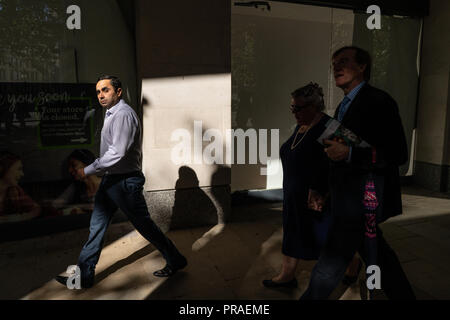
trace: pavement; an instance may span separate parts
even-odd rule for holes
[[[88,235],[88,228],[0,244],[0,299],[51,300],[82,299],[108,299],[159,300],[186,299],[219,300],[224,299],[243,300],[297,300],[306,289],[312,269],[316,261],[300,261],[296,274],[299,285],[297,289],[268,289],[262,286],[262,280],[272,278],[281,270],[282,254],[281,203],[262,203],[233,207],[230,222],[213,226],[168,231],[168,235],[190,262],[187,267],[170,278],[156,278],[152,272],[165,266],[164,260],[157,250],[135,231],[129,221],[111,225],[106,236],[104,248],[96,270],[96,284],[92,289],[70,290],[53,279],[57,274],[64,275],[67,267],[76,263],[79,252]],[[387,240],[396,252],[411,283],[418,299],[450,299],[450,197],[445,194],[434,193],[409,186],[402,191],[404,214],[390,219],[381,226]],[[349,288],[341,284],[333,293],[332,298],[344,300],[363,300],[367,298],[362,271],[359,280]],[[374,299],[386,299],[379,290]]]

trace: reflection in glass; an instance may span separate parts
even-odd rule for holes
[[[60,56],[66,16],[63,1],[53,0],[38,1],[22,0],[0,0],[0,40],[2,44],[0,48],[0,81],[7,82],[38,82],[57,81],[60,76],[60,69],[61,61]]]

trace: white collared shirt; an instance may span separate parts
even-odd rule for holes
[[[84,168],[85,175],[89,175],[98,173],[115,174],[122,174],[141,170],[142,151],[141,150],[142,132],[139,119],[137,115],[133,109],[121,99],[118,103],[106,111],[105,118],[101,134],[100,157],[95,160],[92,164]]]

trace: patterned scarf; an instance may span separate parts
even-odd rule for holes
[[[365,186],[364,194],[364,198],[363,202],[365,210],[365,246],[367,258],[366,261],[366,267],[373,265],[377,265],[377,240],[376,209],[378,208],[379,204],[376,193],[374,179],[372,172],[370,172],[366,181]],[[372,164],[376,163],[376,153],[375,148],[372,148]],[[370,294],[372,297],[373,290],[370,290]]]

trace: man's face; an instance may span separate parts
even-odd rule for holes
[[[364,71],[367,65],[359,65],[355,60],[355,51],[351,49],[348,49],[343,51],[333,58],[332,61],[334,75],[336,86],[344,90],[346,94],[352,90],[355,87],[364,80]]]
[[[97,83],[96,88],[97,95],[99,103],[103,107],[109,108],[115,105],[120,101],[122,92],[121,88],[119,88],[115,92],[114,88],[111,83],[111,80],[107,79],[103,80],[101,80]]]

